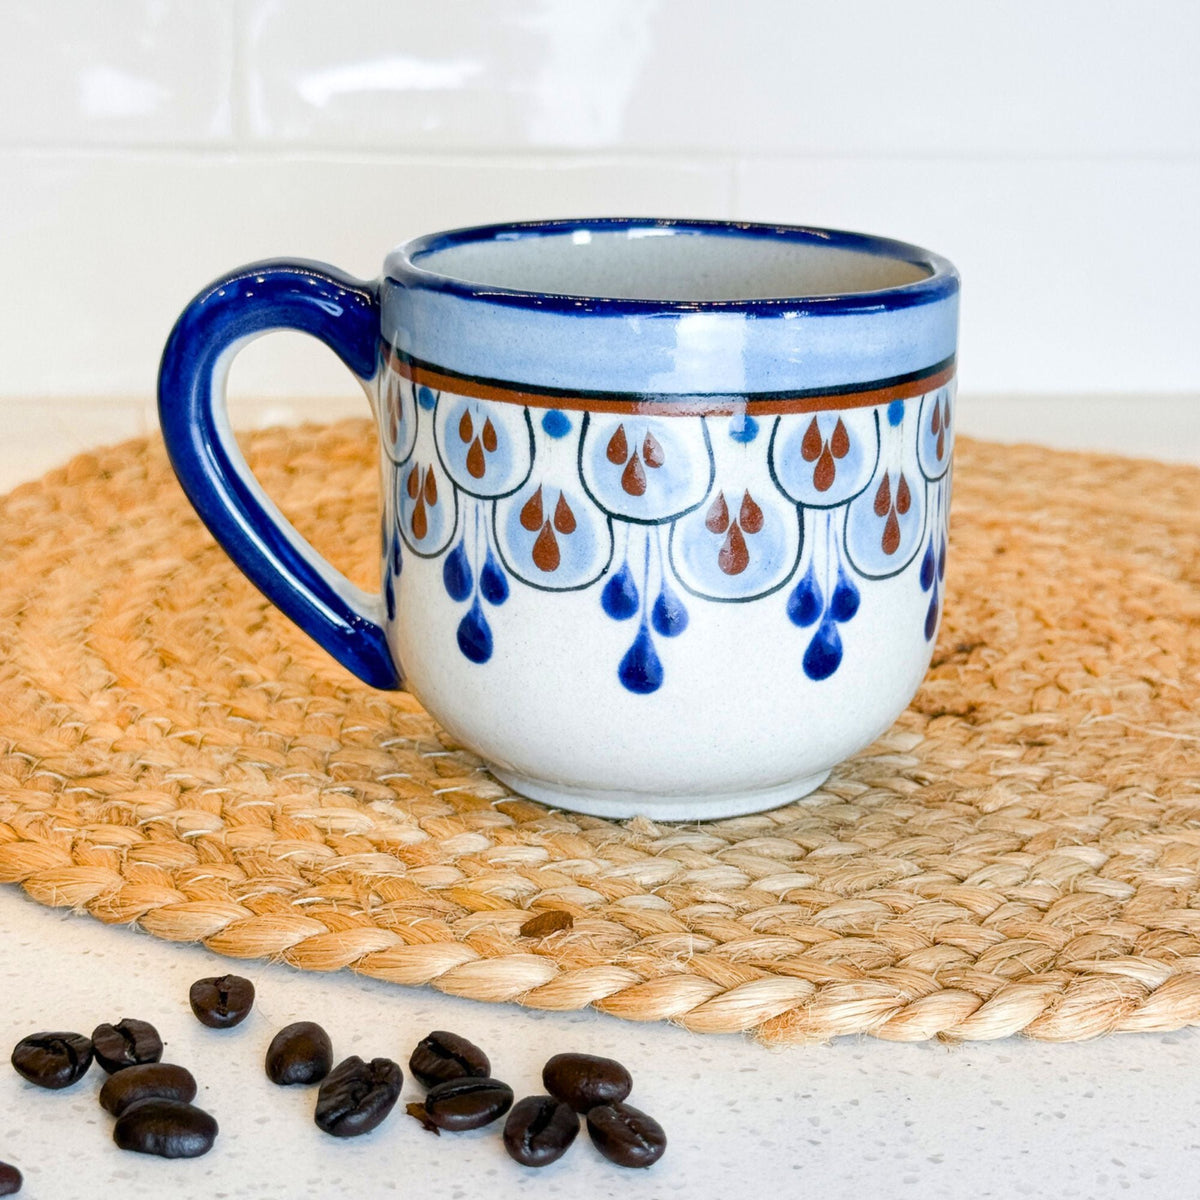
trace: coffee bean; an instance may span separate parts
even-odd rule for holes
[[[170,1099],[149,1098],[128,1106],[116,1121],[113,1136],[115,1142],[120,1149],[172,1159],[197,1157],[211,1150],[218,1132],[218,1124],[211,1115],[185,1102]]]
[[[321,1129],[335,1137],[353,1137],[369,1132],[381,1124],[391,1111],[399,1096],[403,1079],[401,1068],[394,1062],[385,1058],[377,1058],[366,1064],[359,1056],[351,1056],[338,1065],[325,1079],[319,1090],[314,1120]]]
[[[194,1014],[201,1023],[212,1028],[222,1029],[234,1027],[242,1022],[250,1012],[254,1002],[255,992],[253,984],[247,979],[231,975],[200,979],[191,986],[189,1000]]]
[[[130,1106],[140,1101],[153,1098],[166,1099],[189,1103],[195,1098],[197,1091],[195,1079],[189,1071],[180,1066],[158,1062],[131,1066],[111,1076],[104,1084],[99,1093],[99,1102],[106,1111],[118,1117]]]
[[[551,1096],[530,1096],[518,1101],[509,1114],[502,1134],[506,1150],[513,1159],[525,1166],[540,1167],[548,1165],[562,1156],[574,1141],[579,1131],[579,1117],[571,1105]]]
[[[72,1085],[85,1075],[93,1061],[92,1041],[76,1032],[46,1032],[32,1035],[21,1040],[13,1050],[11,1058],[12,1065],[29,1082],[48,1089],[61,1089]]]
[[[569,1104],[578,1112],[586,1112],[597,1105],[614,1104],[624,1100],[630,1093],[632,1086],[631,1076],[624,1066],[612,1059],[581,1053],[564,1053],[553,1056],[544,1066],[542,1076],[544,1086],[550,1094]]]
[[[108,1073],[112,1074],[135,1065],[159,1062],[163,1051],[163,1044],[157,1030],[147,1022],[136,1019],[124,1018],[115,1025],[106,1023],[100,1025],[93,1031],[92,1040],[96,1062]]]
[[[506,1113],[513,1104],[513,1091],[508,1085],[494,1079],[464,1076],[438,1084],[429,1091],[425,1099],[424,1105],[429,1121],[446,1131],[460,1131],[476,1129],[494,1122]]]
[[[272,1039],[266,1055],[266,1074],[277,1085],[308,1084],[319,1082],[329,1074],[333,1064],[333,1053],[330,1038],[323,1028],[313,1022],[296,1022],[285,1027]]]
[[[491,1066],[487,1055],[472,1043],[458,1035],[443,1031],[434,1031],[419,1043],[411,1056],[409,1066],[414,1077],[427,1088],[461,1077],[489,1078]]]
[[[15,1167],[0,1161],[0,1197],[14,1195],[21,1190],[23,1180],[21,1172]]]
[[[589,1133],[594,1144],[602,1155],[618,1165],[631,1168],[648,1167],[660,1159],[666,1149],[666,1136],[661,1126],[650,1116],[627,1104],[617,1103],[593,1107],[586,1116]]]

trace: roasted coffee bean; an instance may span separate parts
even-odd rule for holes
[[[502,1134],[506,1150],[513,1159],[525,1166],[540,1167],[548,1165],[562,1156],[574,1141],[579,1131],[579,1116],[570,1104],[550,1096],[530,1096],[518,1101],[509,1114]]]
[[[544,1086],[550,1094],[572,1106],[578,1112],[586,1112],[597,1105],[614,1104],[624,1100],[632,1089],[632,1079],[625,1067],[613,1059],[580,1053],[564,1053],[553,1056],[544,1066],[542,1076]]]
[[[115,1142],[120,1149],[172,1159],[197,1157],[211,1150],[218,1132],[218,1124],[211,1115],[187,1103],[171,1099],[151,1098],[130,1105],[116,1121],[113,1136]]]
[[[15,1167],[0,1161],[0,1197],[15,1195],[21,1190],[23,1180],[21,1172]]]
[[[666,1136],[661,1126],[650,1116],[627,1104],[618,1103],[593,1107],[586,1116],[589,1133],[594,1144],[601,1154],[617,1165],[634,1168],[648,1167],[662,1157],[666,1147]]]
[[[150,1098],[167,1099],[189,1103],[195,1098],[197,1091],[196,1081],[190,1072],[183,1067],[167,1063],[155,1062],[130,1067],[116,1073],[105,1082],[99,1093],[99,1102],[106,1111],[118,1117],[131,1105]]]
[[[149,1023],[138,1019],[124,1018],[115,1025],[105,1023],[100,1025],[93,1031],[92,1040],[96,1062],[108,1073],[112,1074],[135,1065],[159,1062],[163,1051],[163,1044],[157,1030]]]
[[[323,1028],[313,1022],[296,1022],[281,1029],[271,1042],[266,1055],[266,1074],[275,1083],[281,1085],[318,1083],[328,1075],[333,1065],[333,1053],[330,1038]]]
[[[366,1064],[359,1056],[350,1056],[331,1071],[320,1086],[314,1117],[316,1124],[324,1131],[336,1137],[353,1137],[369,1132],[381,1124],[391,1111],[399,1096],[403,1079],[400,1066],[387,1058],[377,1058]]]
[[[254,1003],[255,991],[253,984],[247,979],[231,975],[200,979],[191,986],[189,997],[192,1010],[199,1021],[208,1027],[220,1029],[230,1028],[241,1023],[249,1013]]]
[[[438,1084],[429,1091],[423,1103],[430,1122],[447,1131],[464,1131],[483,1127],[497,1120],[507,1112],[513,1103],[513,1091],[508,1085],[494,1079],[465,1076]]]
[[[487,1055],[472,1043],[458,1035],[443,1031],[434,1031],[419,1043],[411,1056],[409,1066],[414,1077],[427,1088],[458,1078],[467,1077],[489,1078],[491,1066]]]
[[[29,1082],[48,1089],[60,1089],[71,1086],[84,1076],[92,1063],[93,1049],[91,1041],[76,1032],[46,1032],[32,1035],[21,1040],[14,1049],[11,1058],[12,1065]]]

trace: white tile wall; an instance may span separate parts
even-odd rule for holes
[[[142,406],[152,391],[159,347],[180,306],[211,276],[248,259],[283,253],[327,258],[357,273],[373,274],[387,246],[411,234],[476,221],[569,214],[659,213],[822,223],[904,236],[949,254],[965,275],[961,377],[964,393],[1200,392],[1200,70],[1200,5],[1193,0],[991,0],[986,4],[938,0],[460,0],[131,0],[101,5],[80,0],[0,1],[0,397],[125,396]],[[241,389],[280,397],[354,391],[325,355],[283,338],[252,349],[234,371]]]

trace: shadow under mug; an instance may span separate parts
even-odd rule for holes
[[[885,730],[907,705],[928,667],[943,598],[951,475],[958,276],[946,259],[899,241],[820,229],[699,221],[606,219],[485,226],[423,237],[393,250],[378,281],[360,282],[317,262],[271,261],[240,268],[204,289],[182,313],[164,349],[159,388],[162,433],[182,487],[216,539],[270,600],[370,686],[411,689],[435,718],[517,792],[554,805],[603,816],[694,820],[756,811],[800,797]],[[230,429],[224,394],[229,361],[250,338],[285,327],[323,340],[362,382],[373,408],[382,450],[382,594],[357,589],[298,536],[250,473]]]

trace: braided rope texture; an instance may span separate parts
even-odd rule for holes
[[[590,1006],[631,1020],[672,1020],[698,1032],[752,1031],[768,1042],[801,1042],[860,1032],[888,1039],[1081,1039],[1118,1030],[1165,1031],[1200,1022],[1200,470],[1115,458],[963,441],[959,442],[949,592],[932,671],[912,706],[889,733],[804,801],[760,815],[701,825],[619,823],[561,813],[513,796],[435,727],[413,699],[363,687],[272,609],[229,563],[187,506],[157,440],[133,442],[81,458],[0,501],[0,878],[36,899],[238,958],[273,958],[310,971],[349,970],[467,997],[562,1011]],[[374,437],[365,421],[255,434],[245,444],[256,473],[305,535],[368,586],[377,551]],[[544,937],[522,936],[521,927],[538,911],[557,914]]]

